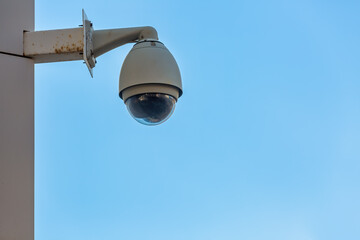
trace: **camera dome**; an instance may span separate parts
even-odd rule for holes
[[[176,100],[175,98],[167,94],[161,93],[146,93],[144,94],[139,94],[128,98],[125,103],[129,112],[134,119],[140,123],[147,125],[157,125],[162,123],[166,121],[172,114],[175,108]]]

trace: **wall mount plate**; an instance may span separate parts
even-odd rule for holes
[[[91,77],[93,77],[93,68],[95,67],[96,61],[94,55],[92,37],[94,30],[92,26],[92,24],[90,20],[88,20],[87,16],[83,8],[82,10],[82,15],[83,29],[84,41],[83,54],[83,58],[89,70]]]

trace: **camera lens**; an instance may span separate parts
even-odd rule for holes
[[[175,98],[169,95],[160,93],[147,93],[135,95],[131,97],[126,100],[126,105],[128,110],[133,118],[140,123],[147,125],[157,125],[162,123],[166,121],[170,117],[174,110],[176,101]]]

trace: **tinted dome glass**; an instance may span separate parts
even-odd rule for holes
[[[126,105],[128,110],[134,119],[139,122],[146,125],[155,125],[160,124],[167,120],[170,117],[174,110],[176,101],[175,98],[169,95],[160,93],[147,93],[143,94],[136,95],[131,97],[126,100]]]

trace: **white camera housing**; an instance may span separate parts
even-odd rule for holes
[[[161,123],[168,119],[174,110],[175,104],[178,99],[182,94],[182,85],[180,72],[177,64],[173,56],[163,44],[157,40],[145,39],[135,44],[125,59],[121,70],[119,82],[119,95],[124,101],[127,106],[130,113],[137,121],[147,125],[156,125]],[[138,100],[130,99],[135,96]]]

